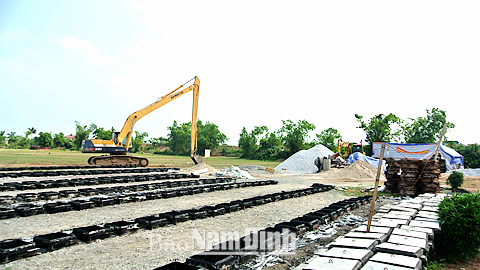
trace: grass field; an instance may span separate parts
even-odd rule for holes
[[[78,151],[60,150],[37,150],[15,149],[0,149],[0,167],[13,166],[47,165],[88,165],[87,162],[88,157],[93,156],[90,154],[85,154]],[[267,161],[251,160],[232,157],[221,157],[216,157],[204,158],[205,163],[216,168],[222,168],[230,166],[249,165],[259,165],[273,168],[281,162],[271,161]],[[135,156],[140,156],[149,159],[151,165],[162,165],[180,167],[188,167],[194,165],[189,156],[152,155],[154,154],[137,154],[136,152]]]

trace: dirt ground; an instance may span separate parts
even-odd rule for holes
[[[447,270],[476,270],[480,269],[480,255],[477,255],[476,257],[467,262],[462,262],[454,264],[446,264],[444,269]]]
[[[464,182],[461,187],[461,188],[471,192],[479,192],[480,190],[480,177],[476,176],[464,176]],[[441,186],[445,187],[449,187],[448,186],[446,183],[447,177],[448,179],[448,174],[442,174],[440,178],[440,180]]]
[[[273,174],[253,165],[249,172],[257,179],[271,179],[279,181],[277,185],[228,190],[167,199],[132,203],[85,210],[4,220],[0,221],[0,240],[20,237],[24,237],[70,229],[71,228],[134,218],[166,211],[186,209],[205,205],[214,204],[282,191],[309,187],[313,183],[334,184],[337,189],[328,192],[280,201],[213,218],[183,222],[174,226],[168,226],[149,231],[141,230],[135,233],[96,241],[89,244],[79,244],[55,251],[5,264],[0,268],[13,269],[152,269],[173,261],[183,261],[190,256],[201,251],[183,246],[176,249],[166,250],[159,245],[161,240],[167,240],[173,243],[186,243],[191,238],[194,230],[205,232],[224,230],[242,232],[246,227],[260,229],[303,215],[310,211],[320,209],[330,204],[352,196],[340,189],[351,188],[358,190],[374,187],[376,172],[362,166],[357,168],[359,173],[337,169],[325,173],[315,174],[303,174],[288,172]],[[289,269],[302,262],[324,243],[320,242],[303,248],[293,258],[283,258],[285,262],[266,269]],[[470,262],[448,265],[443,269],[480,269],[480,258],[478,257]],[[472,191],[480,190],[480,178],[466,177],[463,188]],[[444,187],[447,176],[442,174],[441,182]],[[382,177],[380,184],[386,181]],[[338,236],[343,233],[340,229]]]

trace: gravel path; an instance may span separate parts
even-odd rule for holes
[[[152,269],[175,260],[182,261],[201,250],[194,250],[192,246],[193,230],[209,232],[231,231],[238,232],[243,236],[246,228],[254,228],[261,229],[323,207],[346,197],[333,190],[332,191],[320,193],[303,197],[284,200],[212,218],[184,222],[177,225],[160,228],[153,230],[142,230],[129,235],[113,237],[88,244],[80,244],[44,254],[12,262],[3,266],[13,269]],[[297,177],[293,175],[262,175],[262,178],[274,179],[279,181],[279,185],[253,187],[193,195],[182,197],[124,204],[92,209],[62,213],[41,215],[5,220],[0,222],[0,239],[16,238],[66,230],[71,228],[127,219],[173,210],[178,210],[219,203],[287,190],[291,190],[309,187],[312,183],[321,181],[313,181],[308,177]],[[172,250],[158,247],[159,243],[185,244]]]

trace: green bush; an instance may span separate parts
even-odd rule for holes
[[[464,174],[460,172],[454,171],[449,175],[449,176],[447,179],[447,184],[449,184],[453,189],[457,189],[458,188],[463,184],[464,180]]]
[[[441,235],[436,243],[434,259],[445,259],[449,262],[464,261],[477,254],[480,246],[480,193],[470,193],[468,194],[454,194],[446,198],[440,203],[438,212],[441,225]]]

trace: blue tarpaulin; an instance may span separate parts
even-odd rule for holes
[[[390,143],[374,142],[372,148],[373,153],[372,154],[373,157],[379,157],[381,150],[381,146],[384,144],[388,145],[385,150],[384,158],[389,158],[402,159],[406,158],[417,159],[430,159],[434,154],[437,145],[436,143],[426,144],[412,144]],[[450,171],[456,169],[462,169],[464,166],[464,160],[462,155],[461,155],[453,149],[448,147],[444,145],[440,145],[439,153],[444,160],[445,158],[447,171]]]
[[[366,156],[359,152],[355,152],[348,157],[348,163],[351,164],[357,160],[360,160],[365,161],[372,165],[374,168],[378,169],[379,159],[374,158]],[[381,171],[384,173],[386,169],[386,162],[384,159]]]

